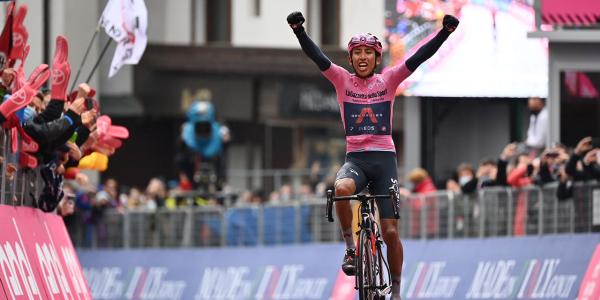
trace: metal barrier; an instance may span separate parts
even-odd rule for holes
[[[39,168],[34,169],[22,168],[19,165],[19,153],[21,145],[19,135],[11,132],[15,129],[0,129],[0,147],[1,165],[0,196],[0,204],[11,205],[16,205],[35,206],[34,200],[40,195],[42,186],[39,174]]]
[[[79,247],[105,247],[128,248],[159,247],[207,247],[273,245],[341,241],[337,220],[333,223],[327,222],[324,216],[325,206],[322,198],[309,201],[280,204],[237,206],[228,208],[217,206],[206,206],[171,209],[163,208],[152,212],[135,210],[124,211],[106,210],[102,221],[94,225],[92,236],[72,235],[73,243]],[[401,217],[399,221],[399,231],[402,239],[438,239],[481,238],[499,236],[517,236],[600,231],[600,185],[590,183],[575,185],[573,198],[565,201],[560,201],[555,197],[557,186],[532,187],[520,189],[500,188],[488,188],[471,195],[456,194],[446,191],[425,195],[414,195],[401,201]],[[596,199],[592,196],[596,190]]]

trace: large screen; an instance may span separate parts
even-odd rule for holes
[[[548,51],[547,43],[544,39],[527,38],[527,33],[535,30],[535,13],[529,1],[503,0],[386,0],[386,36],[388,51],[386,63],[387,67],[402,63],[423,44],[435,35],[441,26],[444,14],[451,14],[460,18],[460,25],[432,58],[422,65],[400,86],[396,93],[406,95],[442,97],[513,97],[524,98],[532,96],[547,97]]]

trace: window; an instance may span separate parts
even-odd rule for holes
[[[207,43],[225,43],[229,44],[231,40],[231,0],[206,0],[206,39]]]
[[[561,72],[561,93],[560,91],[561,106],[560,110],[561,114],[561,142],[569,146],[575,146],[581,138],[588,136],[596,137],[600,137],[600,124],[598,121],[600,118],[600,72],[583,72],[575,70]]]
[[[321,29],[322,45],[339,45],[340,18],[340,0],[321,0]]]

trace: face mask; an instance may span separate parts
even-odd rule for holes
[[[537,109],[534,109],[530,110],[530,113],[535,116],[537,116],[540,112],[542,110]]]
[[[493,179],[489,176],[483,176],[479,177],[479,181],[481,182],[485,182],[490,181]]]
[[[469,182],[472,178],[471,176],[461,176],[459,179],[459,184],[462,186]]]

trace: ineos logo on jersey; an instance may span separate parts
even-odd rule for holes
[[[356,124],[360,124],[362,123],[365,116],[368,116],[371,122],[374,123],[378,123],[377,116],[373,111],[371,107],[367,107],[363,108],[358,116],[357,121],[356,119]],[[379,116],[382,116],[380,113]]]
[[[58,69],[54,69],[53,71],[52,69],[52,84],[55,85],[59,85],[63,83],[64,83],[66,77],[63,71]]]
[[[349,102],[344,102],[344,107],[343,112],[346,135],[349,136],[366,134],[379,135],[389,135],[391,131],[391,124],[390,116],[391,106],[389,101],[388,101],[366,104],[353,103]]]

